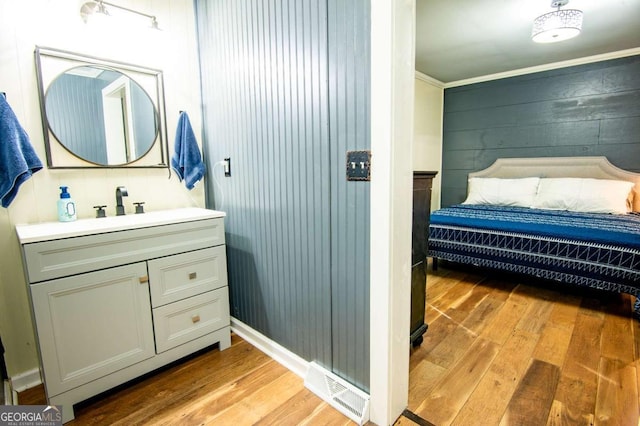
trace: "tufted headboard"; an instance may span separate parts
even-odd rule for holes
[[[630,172],[619,168],[610,163],[606,157],[548,157],[526,158],[500,158],[487,168],[476,172],[470,173],[468,177],[520,178],[527,177],[544,177],[548,178],[569,177],[624,180],[634,182],[632,206],[634,211],[640,211],[640,173]]]

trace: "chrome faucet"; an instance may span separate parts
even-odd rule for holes
[[[128,194],[127,190],[124,186],[120,186],[116,188],[116,214],[117,216],[121,215],[125,215],[125,211],[124,207],[122,203],[122,197],[124,196],[128,196]]]

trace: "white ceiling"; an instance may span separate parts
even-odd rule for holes
[[[640,47],[640,0],[571,0],[565,8],[581,9],[584,13],[583,28],[579,36],[563,42],[548,44],[537,44],[530,40],[532,22],[537,16],[555,10],[550,6],[551,0],[416,0],[416,70],[444,83],[449,83],[503,72]]]

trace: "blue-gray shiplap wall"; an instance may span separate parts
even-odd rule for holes
[[[328,0],[328,14],[329,102],[331,166],[331,254],[333,357],[333,371],[344,377],[352,377],[354,372],[358,372],[357,384],[368,389],[369,361],[369,224],[370,188],[368,182],[345,182],[346,151],[370,149],[370,83],[369,79],[370,23],[370,0]]]
[[[369,185],[345,180],[346,150],[369,149],[369,30],[368,0],[269,0],[199,0],[195,3],[198,27],[203,103],[203,144],[208,168],[207,183],[207,206],[228,212],[225,220],[232,315],[303,358],[316,361],[366,390],[369,384]],[[220,159],[231,157],[231,177],[224,178]]]
[[[640,172],[640,55],[571,67],[453,88],[445,90],[444,101],[442,191],[442,207],[463,201],[466,195],[467,173],[488,167],[499,157],[606,156],[613,164],[624,169]]]
[[[104,116],[101,91],[107,83],[97,79],[67,74],[62,74],[56,78],[55,83],[51,85],[46,95],[46,114],[49,125],[56,138],[68,149],[80,157],[101,164],[107,164],[107,157],[104,120],[100,117]],[[94,123],[94,125],[87,125],[87,123]]]

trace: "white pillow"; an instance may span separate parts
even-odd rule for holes
[[[469,193],[467,198],[462,204],[484,204],[510,206],[531,207],[535,198],[540,178],[536,177],[512,179],[492,178],[474,178],[469,178]]]
[[[581,212],[606,213],[626,213],[630,211],[629,196],[634,183],[626,181],[616,180],[584,178],[542,178],[540,182],[538,193],[532,206],[534,208],[557,210],[565,210]]]

